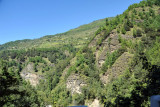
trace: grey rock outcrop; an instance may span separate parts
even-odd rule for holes
[[[39,80],[44,78],[42,77],[44,76],[41,76],[32,72],[34,72],[34,64],[33,63],[29,63],[22,71],[20,74],[22,78],[26,80],[27,81],[29,81],[32,86],[35,86],[39,84]]]
[[[101,76],[101,81],[105,84],[109,83],[111,81],[116,78],[124,72],[122,71],[125,71],[128,67],[130,61],[133,56],[134,55],[127,53],[129,52],[126,52],[122,54],[116,61],[110,69],[108,69],[106,73],[104,73],[106,74]]]
[[[121,45],[119,41],[119,37],[117,33],[115,33],[117,32],[113,30],[110,34],[102,43],[103,50],[102,51],[100,55],[99,54],[98,62],[99,68],[100,66],[101,68],[104,63],[106,58],[107,52],[110,53],[112,53],[122,47],[121,46]],[[123,35],[122,33],[121,37],[124,39],[128,40],[132,40],[133,38],[133,36],[129,35]]]
[[[106,58],[107,52],[111,53],[115,51],[116,50],[118,50],[121,46],[118,39],[118,35],[114,32],[110,32],[112,33],[102,42],[102,45],[103,49],[98,59],[98,64],[100,68],[104,63]]]
[[[29,63],[22,71],[23,72],[34,72],[34,64],[33,63]]]
[[[85,103],[87,104],[84,104],[89,106],[87,107],[103,107],[100,105],[100,101],[98,99],[94,99],[91,103],[91,101]]]
[[[72,94],[76,93],[81,94],[81,87],[86,85],[84,81],[82,80],[78,74],[73,74],[75,75],[70,75],[67,80],[67,84],[66,82],[67,86],[67,88],[71,91],[71,95]]]

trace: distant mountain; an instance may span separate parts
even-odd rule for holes
[[[11,42],[6,43],[0,46],[0,51],[3,50],[16,50],[21,49],[38,48],[47,48],[59,46],[63,45],[72,44],[76,47],[78,48],[84,46],[88,41],[89,43],[90,39],[94,37],[94,33],[100,26],[104,26],[105,22],[105,19],[101,19],[88,24],[83,25],[77,28],[71,30],[67,32],[54,35],[50,35],[42,37],[42,38],[31,40],[27,39],[23,40],[19,40]]]

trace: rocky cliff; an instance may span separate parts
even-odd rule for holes
[[[72,94],[76,93],[81,94],[81,88],[87,84],[83,81],[85,80],[82,80],[80,76],[77,74],[73,74],[75,75],[70,75],[67,80],[67,84],[66,82],[67,87],[71,92]]]
[[[129,52],[126,52],[122,54],[116,61],[110,69],[108,69],[106,73],[104,73],[106,74],[101,76],[101,81],[104,83],[102,84],[106,84],[117,78],[117,77],[123,73],[123,71],[127,70],[128,67],[132,57],[133,57],[133,55],[128,53]]]
[[[34,64],[33,63],[29,63],[22,71],[20,74],[22,78],[26,80],[27,81],[29,81],[32,86],[35,86],[39,84],[39,80],[44,78],[42,77],[44,76],[41,76],[37,74],[34,73]]]

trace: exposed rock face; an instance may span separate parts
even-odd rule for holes
[[[89,47],[93,47],[96,46],[97,39],[95,38],[94,38],[89,45]]]
[[[34,72],[34,64],[33,63],[29,63],[22,71],[23,72]]]
[[[112,33],[109,35],[110,36],[106,38],[102,43],[103,48],[102,52],[99,57],[98,60],[99,67],[101,67],[104,63],[106,58],[107,52],[111,52],[110,53],[114,52],[114,51],[119,49],[121,46],[118,39],[118,35],[114,32],[110,32]]]
[[[104,63],[106,58],[107,52],[112,53],[116,50],[119,50],[117,49],[121,48],[121,43],[120,45],[118,38],[119,40],[118,33],[117,35],[116,31],[113,30],[110,34],[102,43],[103,50],[102,51],[100,55],[99,54],[98,63],[99,67],[103,67],[102,66]],[[128,40],[132,40],[133,38],[133,36],[129,35],[123,35],[123,34],[120,36],[124,39]]]
[[[69,51],[65,50],[64,53],[68,58],[70,55]]]
[[[26,80],[27,81],[29,81],[32,86],[35,86],[39,84],[39,80],[42,79],[43,79],[43,77],[37,74],[32,73],[30,72],[34,72],[34,67],[33,63],[29,63],[22,71],[20,74],[22,78]]]
[[[105,32],[102,32],[96,36],[91,42],[89,45],[89,48],[94,47],[97,45],[97,42],[100,37],[101,39],[101,35],[104,35]]]
[[[111,53],[115,51],[116,50],[118,50],[121,46],[118,39],[118,35],[116,34],[110,34],[110,38],[111,40],[109,44],[109,48]]]
[[[52,105],[48,105],[45,107],[52,107]]]
[[[142,20],[138,20],[138,19],[134,21],[137,23],[142,23],[144,21]]]
[[[29,81],[32,86],[35,86],[39,84],[39,79],[41,78],[37,75],[32,73],[27,72],[23,72],[19,75],[21,75],[21,77],[27,81]]]
[[[55,64],[50,63],[52,64],[48,65],[51,67],[55,67]]]
[[[87,105],[89,106],[87,107],[102,107],[100,105],[100,101],[98,99],[94,99],[94,101],[86,104]]]
[[[77,74],[73,75],[72,75],[68,77],[67,81],[66,85],[67,83],[67,88],[71,91],[71,95],[72,94],[76,93],[81,94],[81,87],[86,85],[82,79],[79,78],[81,77]]]
[[[108,69],[108,71],[104,74],[106,75],[101,76],[101,81],[105,84],[109,83],[112,79],[114,79],[118,77],[118,75],[121,75],[123,71],[125,71],[128,67],[128,65],[130,61],[133,56],[134,55],[132,55],[127,52],[126,52],[122,54],[116,61],[110,69]]]
[[[121,37],[127,40],[135,38],[133,36],[129,35],[125,35],[121,34]]]
[[[108,50],[109,51],[108,47],[105,47],[105,48],[100,55],[98,59],[98,65],[101,67],[105,61]]]

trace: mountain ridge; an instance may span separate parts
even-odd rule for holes
[[[56,37],[64,36],[64,35],[66,36],[73,35],[73,33],[79,34],[78,33],[78,32],[82,32],[87,30],[91,31],[93,28],[93,32],[97,31],[95,30],[97,29],[101,26],[105,25],[104,24],[105,19],[101,19],[94,21],[88,24],[85,24],[78,27],[70,30],[66,32],[62,33],[60,33],[53,35],[47,35],[39,38],[33,39],[29,39],[19,40],[8,42],[4,44],[1,44],[0,47],[0,52],[1,50],[5,50],[10,49],[8,50],[15,49],[19,49],[19,46],[20,47],[22,46],[18,44],[23,44],[24,42],[26,46],[27,41],[29,43],[27,44],[32,44],[36,45],[35,47],[39,47],[35,44],[33,42],[37,43],[36,42],[40,44],[40,43],[42,44],[43,42],[42,41],[46,38],[50,39]],[[33,47],[34,48],[34,46],[28,45],[30,46],[25,47],[25,45],[24,48],[29,48]],[[23,47],[21,48],[20,49],[23,49]],[[110,19],[112,19],[111,17]],[[93,33],[92,34],[93,36]],[[88,35],[87,36],[88,38]]]

